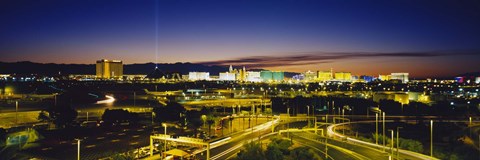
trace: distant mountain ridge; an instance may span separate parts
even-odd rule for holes
[[[458,77],[480,77],[480,72],[468,72],[470,73],[466,73],[458,75],[456,76]]]
[[[66,64],[44,63],[38,63],[26,61],[20,62],[0,62],[0,74],[38,74],[42,75],[75,74],[95,74],[95,64]],[[156,65],[163,72],[169,73],[173,72],[177,72],[183,74],[188,74],[188,72],[196,71],[203,72],[209,72],[213,75],[218,75],[219,72],[223,72],[228,71],[228,66],[209,66],[200,64],[186,63],[182,63],[178,62],[176,63],[162,63],[157,65],[153,63],[135,64],[124,64],[124,74],[145,74],[145,75],[154,71]]]

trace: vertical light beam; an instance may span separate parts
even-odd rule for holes
[[[154,0],[155,2],[155,69],[159,68],[158,67],[158,22],[159,24],[158,19],[158,0]]]

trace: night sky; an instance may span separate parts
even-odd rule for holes
[[[164,63],[187,62],[215,65],[245,65],[249,68],[261,68],[297,72],[321,70],[348,71],[358,75],[363,74],[375,75],[396,72],[409,72],[414,77],[451,76],[463,73],[480,71],[480,1],[396,0],[365,1],[361,0],[333,0],[329,1],[311,0],[276,0],[272,1],[256,0],[248,1],[242,0],[196,1],[176,0],[127,0],[1,0],[0,5],[0,62],[29,61],[47,63],[73,63],[92,64],[97,60],[102,58],[123,60],[125,64],[153,62]]]

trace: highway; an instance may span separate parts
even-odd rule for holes
[[[215,148],[211,149],[212,160],[219,159],[228,159],[234,156],[242,148],[243,144],[251,141],[256,140],[267,138],[278,135],[278,132],[271,133],[270,128],[271,123],[266,123],[266,124],[258,126],[252,130],[250,129],[244,131],[230,137],[234,137],[229,141],[214,147]],[[389,154],[369,147],[353,144],[337,141],[339,140],[329,139],[328,146],[328,155],[330,159],[347,159],[358,160],[356,159],[365,160],[371,159],[380,160],[385,160],[389,159],[388,155]],[[325,156],[325,138],[315,134],[304,132],[299,133],[291,133],[294,142],[298,142],[302,145],[306,146],[313,149],[320,155]],[[276,125],[279,122],[275,122]]]
[[[346,159],[357,160],[388,160],[389,158],[387,153],[383,152],[367,147],[359,145],[342,142],[338,141],[339,140],[328,139],[328,155],[333,159],[342,160]],[[300,133],[292,133],[293,136],[292,139],[301,143],[306,146],[320,150],[323,154],[325,151],[325,138],[318,135],[311,133],[304,132]]]
[[[345,139],[346,142],[353,144],[360,144],[366,146],[367,146],[373,149],[376,148],[379,150],[383,147],[384,148],[386,152],[390,152],[390,147],[385,147],[384,146],[371,143],[358,140],[335,132],[335,127],[352,123],[375,123],[375,121],[362,121],[358,122],[353,122],[334,124],[327,127],[327,135],[330,137]],[[414,159],[431,160],[435,160],[438,158],[428,156],[423,154],[410,151],[401,149],[400,148],[399,153],[400,159]],[[392,120],[387,120],[384,122],[395,122]],[[394,154],[396,151],[396,149],[394,149]]]

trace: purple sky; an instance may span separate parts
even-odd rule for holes
[[[349,71],[359,75],[364,74],[376,75],[394,72],[409,72],[415,77],[452,76],[461,73],[479,71],[480,67],[477,62],[480,57],[480,2],[476,1],[336,1],[296,1],[286,0],[264,1],[226,1],[150,0],[140,1],[108,0],[75,0],[71,1],[49,0],[44,1],[28,0],[5,0],[0,2],[0,62],[28,61],[50,63],[76,63],[91,64],[102,58],[123,60],[126,64],[153,62],[164,63],[187,62],[217,65],[245,65],[249,68],[263,68],[267,69],[300,72],[308,70],[324,70]]]

